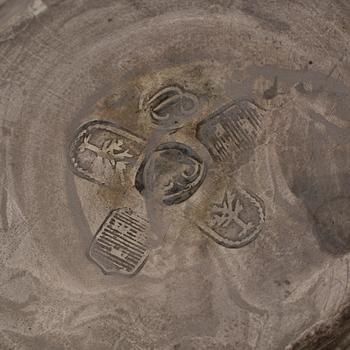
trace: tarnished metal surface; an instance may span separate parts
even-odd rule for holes
[[[349,62],[350,4],[340,0],[325,1],[182,0],[172,1],[144,0],[0,0],[0,225],[0,349],[134,350],[147,349],[171,350],[208,349],[212,350],[349,349],[349,343],[350,165],[350,66]]]

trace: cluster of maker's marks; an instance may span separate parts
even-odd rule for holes
[[[114,190],[132,185],[137,169],[141,162],[146,145],[144,140],[119,127],[112,122],[95,120],[86,123],[79,128],[70,145],[69,152],[71,165],[76,175],[92,182],[110,187]],[[138,272],[146,261],[149,252],[147,246],[147,236],[149,232],[149,225],[147,221],[131,209],[121,208],[112,211],[97,232],[93,239],[88,253],[90,258],[107,274],[116,273],[127,275],[132,275]]]
[[[182,202],[189,198],[199,187],[204,180],[206,173],[206,167],[201,159],[190,147],[176,142],[164,144],[157,147],[149,156],[145,157],[147,145],[144,140],[111,122],[102,120],[93,120],[82,125],[78,130],[69,147],[69,157],[74,174],[95,183],[117,189],[133,184],[136,175],[135,187],[143,194],[152,192],[152,195],[160,196],[162,203],[169,205]],[[148,255],[146,235],[149,236],[149,225],[147,221],[130,209],[122,208],[111,212],[94,237],[89,252],[90,258],[107,274],[117,272],[124,274],[131,275],[139,271],[143,265]],[[142,102],[143,106],[153,125],[164,133],[179,129],[187,123],[198,109],[198,98],[193,94],[177,86],[167,86]]]
[[[205,179],[207,168],[205,164],[198,154],[192,150],[189,146],[176,142],[169,142],[158,146],[155,150],[145,158],[140,167],[136,176],[135,185],[138,191],[146,197],[155,199],[167,205],[171,205],[180,203],[186,200],[196,192]]]
[[[149,225],[147,221],[131,209],[127,208],[122,208],[111,211],[97,232],[92,241],[89,251],[89,256],[102,270],[105,274],[120,273],[126,275],[132,275],[136,273],[141,269],[147,258],[149,253],[148,249],[146,245],[147,241],[147,233],[149,229]]]
[[[260,144],[263,138],[264,130],[263,120],[264,116],[263,110],[249,100],[241,99],[224,106],[200,122],[197,127],[196,137],[207,149],[213,160],[214,167],[219,165],[230,170],[230,174],[242,164],[248,161],[256,146]],[[265,208],[263,200],[256,195],[247,190],[227,186],[223,191],[219,191],[208,196],[208,205],[203,208],[204,216],[203,220],[197,223],[198,227],[218,243],[229,248],[238,248],[246,245],[256,239],[261,231],[265,220]]]
[[[112,187],[125,186],[129,180],[135,178],[135,188],[147,199],[152,199],[169,206],[186,201],[200,188],[207,174],[207,166],[201,157],[189,146],[178,142],[163,143],[146,152],[147,146],[144,140],[110,122],[104,121],[92,121],[81,126],[70,145],[69,153],[71,164],[76,175],[96,183]],[[265,219],[265,211],[263,201],[257,196],[246,190],[233,187],[220,191],[209,197],[204,205],[199,228],[221,245],[230,248],[239,248],[253,241],[258,235]],[[130,209],[121,208],[111,212],[94,237],[89,252],[90,257],[106,274],[117,272],[128,275],[134,274],[141,269],[148,255],[147,240],[149,225],[147,221]],[[197,139],[206,147],[214,162],[221,162],[225,166],[236,163],[244,154],[248,154],[258,143],[263,130],[261,110],[249,100],[240,100],[222,108],[202,121],[197,126]],[[153,124],[164,133],[171,133],[191,122],[199,106],[198,99],[194,94],[176,86],[170,86],[162,89],[142,103]]]
[[[145,110],[147,115],[151,118],[152,123],[159,128],[169,130],[178,129],[185,125],[198,110],[199,106],[198,98],[192,93],[183,89],[183,88],[176,86],[167,86],[145,100],[141,103],[143,110]]]
[[[263,110],[249,100],[239,100],[222,107],[198,124],[196,135],[198,139],[208,150],[214,161],[221,162],[232,162],[236,164],[243,160],[248,160],[251,153],[262,138],[263,132]]]
[[[197,222],[198,227],[215,241],[220,244],[228,248],[239,248],[244,246],[256,239],[262,229],[265,218],[265,208],[262,199],[247,190],[235,188],[227,188],[208,198],[208,205],[205,211],[205,215],[200,222]]]
[[[71,142],[69,152],[70,160],[74,173],[78,176],[99,184],[115,187],[120,184],[123,185],[130,181],[135,173],[135,168],[140,162],[141,156],[145,147],[145,141],[138,137],[108,121],[90,121],[80,127],[77,133]]]

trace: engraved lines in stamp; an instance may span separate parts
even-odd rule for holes
[[[96,234],[90,246],[89,255],[92,260],[101,268],[104,273],[109,274],[117,272],[127,275],[133,275],[142,267],[148,256],[148,249],[146,245],[147,237],[147,233],[149,226],[147,220],[143,218],[132,210],[128,208],[121,208],[112,211],[108,216]]]
[[[260,109],[254,104],[247,100],[240,100],[223,107],[207,118],[198,124],[196,136],[201,143],[207,148],[210,154],[215,161],[224,161],[238,158],[242,151],[253,148],[255,146],[262,131],[262,114]]]

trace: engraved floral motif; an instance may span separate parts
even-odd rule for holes
[[[118,127],[112,123],[104,121],[93,121],[85,124],[80,128],[70,147],[70,159],[75,173],[79,176],[101,184],[108,185],[125,184],[129,174],[138,160],[144,148],[144,141],[136,136]]]
[[[207,223],[197,223],[201,229],[218,243],[229,248],[239,248],[251,242],[256,239],[262,228],[265,218],[264,202],[257,196],[243,189],[226,190],[220,203],[213,203],[209,211]]]

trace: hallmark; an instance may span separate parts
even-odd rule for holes
[[[198,223],[199,228],[218,243],[228,248],[239,248],[244,246],[256,239],[262,228],[265,218],[265,210],[263,201],[257,196],[245,190],[226,190],[220,202],[212,204],[211,209],[208,211],[206,223]]]
[[[146,102],[146,110],[148,111],[152,121],[155,125],[163,127],[163,128],[176,129],[181,127],[189,116],[193,115],[198,109],[198,99],[194,94],[184,90],[182,88],[175,86],[170,86],[164,88],[159,91]]]
[[[259,137],[262,132],[262,111],[254,104],[247,100],[241,100],[233,103],[220,109],[210,116],[198,124],[196,135],[198,139],[208,150],[213,159],[217,161],[236,160],[244,150],[253,149],[258,141]]]
[[[146,245],[147,241],[147,232],[149,225],[146,220],[129,208],[121,208],[112,211],[99,229],[92,241],[89,251],[89,256],[102,270],[106,274],[110,274],[118,272],[127,275],[132,275],[138,272],[146,261],[149,252]]]
[[[103,121],[92,121],[85,124],[79,129],[77,134],[71,143],[69,153],[72,166],[75,173],[79,176],[89,180],[100,184],[113,186],[117,184],[125,184],[131,171],[137,163],[144,148],[144,140],[118,127],[111,122]]]

